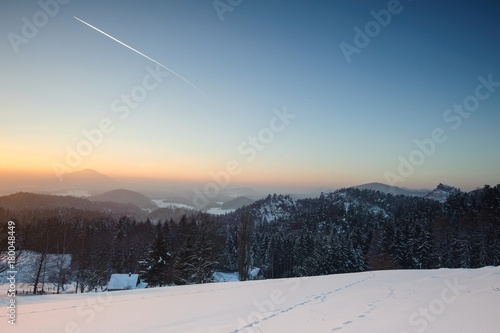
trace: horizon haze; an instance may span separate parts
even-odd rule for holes
[[[368,189],[388,193],[415,196],[424,196],[443,183],[436,184],[429,188],[410,188],[402,186],[393,186],[378,182],[371,182],[360,184],[353,184],[337,188],[329,187],[275,187],[268,185],[260,186],[256,184],[240,184],[228,182],[226,186],[219,181],[224,179],[213,179],[208,182],[190,182],[161,179],[136,178],[124,177],[113,178],[92,169],[83,169],[65,175],[62,181],[50,173],[44,177],[39,175],[26,178],[9,178],[4,175],[0,180],[3,184],[0,195],[8,195],[21,192],[28,192],[44,194],[67,195],[79,197],[95,196],[115,190],[124,189],[146,194],[152,199],[158,199],[163,196],[180,198],[183,203],[188,198],[196,206],[195,198],[200,196],[208,199],[227,198],[227,196],[261,198],[273,193],[293,195],[300,197],[317,197],[323,192],[333,192],[342,188],[351,188]],[[479,189],[486,185],[494,186],[496,184],[484,184],[471,189],[456,188],[466,192]],[[203,187],[209,183],[208,190]],[[444,184],[450,186],[455,184]]]

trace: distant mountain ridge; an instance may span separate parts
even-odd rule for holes
[[[403,195],[410,196],[423,197],[430,193],[432,190],[424,189],[411,189],[398,187],[376,182],[372,182],[374,183],[370,183],[354,186],[351,188],[363,189],[367,189],[377,191],[388,194],[397,195]]]
[[[43,193],[61,195],[72,195],[76,193],[81,193],[81,196],[89,196],[112,190],[123,186],[117,181],[92,169],[86,169],[69,173],[62,175],[60,179],[56,177],[39,179],[22,180],[8,184],[7,193],[27,192],[34,193]]]
[[[52,187],[58,190],[85,190],[92,194],[98,192],[107,191],[121,187],[119,182],[92,169],[85,169],[83,170],[67,174],[62,177],[62,182],[57,179],[52,181]]]
[[[411,197],[416,204],[431,205],[430,200],[435,201],[439,204],[443,204],[449,197],[462,192],[453,186],[440,184],[433,190],[413,190],[377,183],[371,183],[353,187],[340,189],[335,191],[322,192],[318,198],[295,199],[287,195],[270,195],[251,204],[238,209],[227,217],[228,221],[237,221],[243,210],[247,210],[253,218],[255,223],[267,223],[288,219],[300,221],[312,211],[319,211],[327,217],[337,215],[337,219],[343,220],[350,211],[362,212],[374,220],[396,216],[399,212],[395,211],[394,203],[404,199],[397,197],[402,196]],[[484,190],[480,189],[468,193],[481,196]],[[414,216],[422,214],[416,210]]]

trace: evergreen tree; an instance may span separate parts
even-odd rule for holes
[[[158,228],[155,238],[149,248],[146,259],[140,261],[141,271],[142,278],[147,282],[149,286],[157,286],[161,287],[170,282],[169,270],[171,263],[171,258],[168,250],[168,246],[161,228],[161,224],[159,224],[160,228]]]
[[[220,266],[220,252],[221,246],[217,246],[217,243],[223,238],[219,236],[219,230],[218,226],[208,214],[204,214],[200,216],[200,222],[196,229],[196,240],[194,244],[193,256],[190,260],[193,270],[193,279],[195,283],[205,283],[213,281],[213,274],[216,268]]]
[[[428,269],[433,268],[433,252],[433,243],[431,231],[429,227],[425,227],[416,226],[416,240],[413,251],[414,255],[414,264],[415,268],[420,269]]]
[[[194,253],[194,246],[196,231],[196,226],[195,221],[188,222],[187,215],[182,215],[178,228],[179,235],[177,252],[174,265],[174,283],[180,285],[193,283],[194,277],[194,270],[195,264],[193,261],[195,260]]]
[[[223,269],[230,271],[237,271],[238,267],[237,258],[238,251],[237,238],[237,228],[233,229],[228,229],[226,232],[226,239],[222,257],[223,263]]]

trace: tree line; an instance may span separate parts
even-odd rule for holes
[[[332,193],[324,193],[319,198],[297,200],[293,206],[287,205],[290,197],[279,195],[270,196],[222,219],[231,227],[227,237],[224,255],[227,268],[241,267],[240,259],[262,269],[266,277],[275,278],[355,272],[371,269],[414,269],[451,268],[476,268],[490,265],[495,266],[500,265],[500,186],[492,187],[488,186],[470,193],[460,192],[454,193],[443,203],[425,198],[386,194],[374,191],[349,188]],[[238,251],[244,220],[236,215],[251,214],[254,225],[253,231],[244,243],[250,244],[249,259],[244,259]],[[289,207],[283,216],[269,223],[260,213],[265,205],[276,207]]]
[[[212,280],[213,271],[220,268],[220,255],[224,241],[224,229],[211,215],[200,213],[189,216],[184,215],[177,221],[164,221],[154,224],[148,219],[144,221],[137,221],[125,216],[118,219],[100,212],[79,210],[69,208],[59,209],[23,210],[12,212],[0,208],[0,228],[2,245],[0,251],[4,248],[3,236],[7,221],[12,220],[16,222],[17,251],[35,251],[37,255],[32,282],[36,294],[38,290],[42,271],[47,263],[48,254],[61,256],[70,254],[72,258],[70,266],[53,267],[50,282],[58,286],[62,286],[70,282],[76,282],[77,291],[81,292],[104,288],[112,273],[138,273],[151,286],[162,286],[172,284],[206,283]]]
[[[0,251],[6,246],[7,220],[16,221],[17,251],[36,251],[37,257],[32,280],[36,294],[43,268],[49,255],[72,256],[71,266],[57,263],[50,280],[59,288],[70,282],[76,282],[79,293],[104,287],[113,273],[137,273],[151,286],[179,285],[211,282],[215,271],[239,272],[240,279],[248,280],[250,270],[256,266],[263,271],[266,278],[275,278],[355,272],[373,269],[425,269],[445,267],[456,268],[473,268],[500,264],[500,185],[467,193],[458,192],[451,195],[444,203],[419,197],[397,196],[369,190],[344,189],[331,193],[324,193],[318,198],[296,200],[280,195],[269,196],[233,213],[221,216],[197,213],[159,222],[154,224],[148,219],[140,221],[128,216],[117,217],[110,213],[72,208],[20,209],[10,210],[0,207]],[[279,212],[271,222],[268,212],[273,210]]]

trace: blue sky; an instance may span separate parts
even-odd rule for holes
[[[0,4],[1,104],[0,141],[0,170],[5,173],[13,171],[54,173],[54,164],[67,171],[92,168],[109,175],[204,181],[225,168],[228,161],[238,161],[242,170],[231,179],[232,184],[289,188],[340,187],[375,181],[387,183],[387,173],[397,176],[397,186],[433,188],[440,181],[467,189],[500,182],[500,130],[500,87],[495,89],[455,131],[443,117],[445,111],[475,93],[479,76],[500,82],[500,25],[500,5],[493,1],[448,3],[427,1],[401,1],[391,19],[349,63],[339,47],[342,42],[355,46],[355,26],[364,31],[366,24],[375,20],[370,11],[388,10],[388,1],[244,1],[219,17],[211,1],[89,1],[73,0],[59,6],[57,13],[41,25],[35,35],[13,48],[12,35],[23,36],[23,16],[33,24],[34,16],[43,23],[42,6],[36,1],[8,1]],[[170,68],[201,90],[208,98],[174,75],[168,75],[123,120],[111,108],[113,101],[141,85],[154,63],[76,20],[74,15]],[[285,109],[295,116],[250,162],[237,149],[252,136],[257,136],[275,116],[274,109]],[[435,128],[442,128],[447,138],[408,175],[399,173],[400,156],[407,160],[417,147],[413,141],[428,139]],[[81,131],[98,128],[101,119],[111,119],[114,128],[77,163],[67,164],[67,147],[75,150],[85,138]]]

